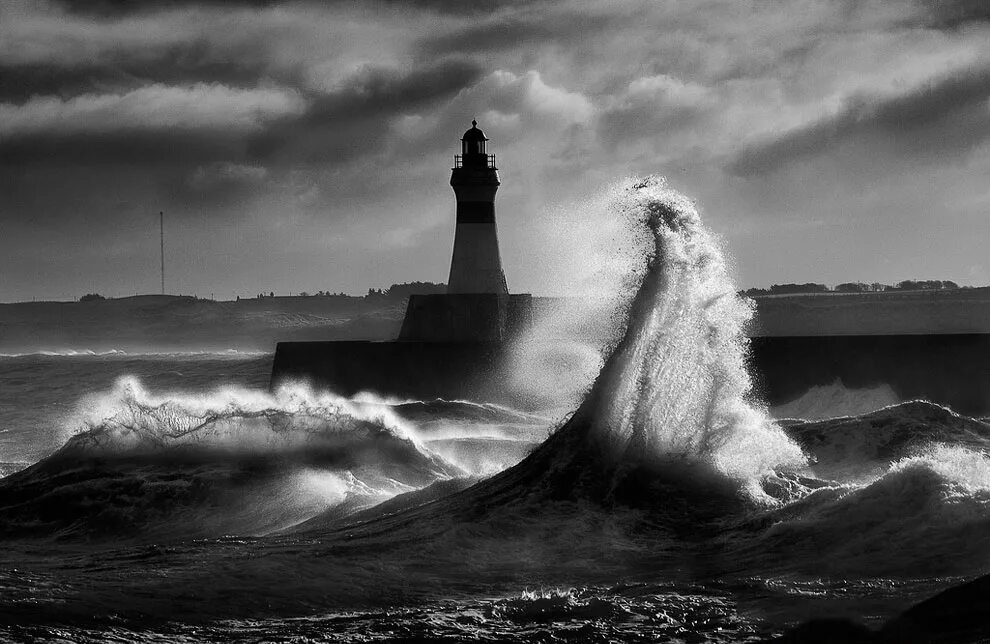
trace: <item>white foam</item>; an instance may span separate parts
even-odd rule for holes
[[[954,445],[935,444],[918,454],[898,461],[891,466],[889,473],[903,472],[916,468],[929,469],[967,492],[990,491],[990,457],[985,453]]]
[[[289,445],[310,440],[328,432],[344,433],[374,429],[421,444],[413,426],[395,414],[387,403],[368,394],[355,401],[327,392],[316,392],[302,384],[286,384],[273,393],[236,386],[222,387],[206,393],[170,392],[160,394],[149,392],[135,376],[126,376],[118,379],[111,390],[83,397],[62,426],[63,441],[77,435],[76,446],[87,445],[104,449],[127,449],[137,446],[171,446],[190,443],[246,449]]]

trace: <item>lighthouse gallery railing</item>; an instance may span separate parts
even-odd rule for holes
[[[485,160],[483,165],[479,163],[476,167],[483,167],[489,169],[497,169],[495,163],[495,155],[484,154]],[[465,167],[463,163],[463,155],[454,155],[454,169]],[[475,154],[470,156],[476,156]]]

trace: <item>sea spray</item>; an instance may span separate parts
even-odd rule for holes
[[[629,308],[626,334],[606,363],[586,403],[594,434],[607,445],[613,458],[622,459],[649,455],[705,460],[726,475],[742,482],[755,497],[763,497],[758,482],[777,467],[802,467],[806,461],[801,451],[751,398],[751,382],[746,366],[746,326],[753,312],[749,302],[737,296],[724,255],[715,236],[703,224],[697,210],[687,198],[668,188],[663,178],[655,177],[625,182],[612,190],[612,216],[633,221],[651,236],[652,244],[639,289]]]
[[[547,227],[541,236],[547,242],[538,248],[533,260],[553,281],[554,299],[534,299],[533,320],[519,336],[513,339],[509,349],[510,366],[507,385],[516,397],[558,419],[571,412],[579,405],[601,369],[605,358],[622,337],[629,305],[643,277],[644,258],[649,255],[652,244],[643,228],[627,218],[608,216],[614,200],[613,191],[607,190],[541,215],[540,221]]]

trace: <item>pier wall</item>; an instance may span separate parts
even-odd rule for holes
[[[923,398],[971,415],[990,415],[990,334],[936,334],[926,335],[754,337],[751,341],[751,367],[757,391],[769,405],[779,405],[796,399],[813,386],[831,384],[838,380],[851,389],[888,384],[901,399]],[[281,342],[277,346],[272,375],[272,387],[286,381],[303,381],[347,396],[366,390],[394,398],[432,399],[437,397],[481,400],[525,407],[527,403],[506,387],[508,362],[504,344],[492,342]]]

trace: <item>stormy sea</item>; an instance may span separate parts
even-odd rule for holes
[[[551,354],[537,334],[518,354],[537,402],[515,408],[479,400],[397,400],[368,393],[348,398],[293,382],[269,392],[270,354],[56,353],[0,356],[0,640],[63,642],[146,641],[582,641],[746,642],[773,639],[813,620],[836,636],[820,641],[922,640],[935,622],[924,601],[990,571],[990,423],[923,400],[898,400],[890,388],[850,389],[837,381],[773,409],[759,401],[748,371],[746,331],[753,305],[737,295],[726,255],[689,200],[651,178],[626,182],[608,192],[604,216],[624,221],[634,233],[636,258],[609,301],[614,332],[580,368],[541,371],[535,363]]]

